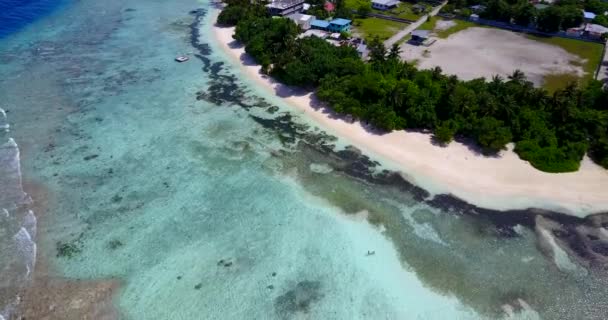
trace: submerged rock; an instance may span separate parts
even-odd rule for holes
[[[282,318],[291,318],[297,313],[308,313],[312,304],[322,299],[323,295],[321,291],[321,283],[318,281],[311,281],[305,280],[298,283],[296,287],[275,299],[275,308],[278,315]]]

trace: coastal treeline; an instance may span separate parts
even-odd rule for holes
[[[399,49],[397,45],[387,50],[377,38],[369,43],[369,62],[362,61],[355,49],[348,46],[335,46],[317,37],[298,38],[299,29],[290,19],[270,18],[263,10],[242,9],[249,13],[238,20],[234,37],[245,45],[246,52],[262,65],[264,71],[284,83],[316,90],[317,96],[336,112],[367,122],[382,130],[412,129],[433,131],[436,142],[446,144],[456,138],[473,140],[484,153],[491,154],[504,149],[507,143],[514,142],[517,154],[540,170],[551,172],[577,171],[583,156],[587,153],[599,164],[608,168],[608,93],[599,82],[593,81],[583,88],[573,84],[551,95],[529,82],[521,71],[516,71],[506,79],[495,77],[489,81],[482,78],[464,82],[453,76],[444,75],[440,68],[421,70],[399,59]],[[250,7],[249,2],[236,2],[229,4],[217,21],[226,21],[223,16],[234,7]]]
[[[583,10],[585,10],[596,13],[596,18],[591,22],[608,26],[608,19],[604,14],[608,9],[608,3],[601,0],[560,0],[556,1],[551,4],[539,9],[531,2],[527,0],[450,0],[448,4],[442,10],[442,12],[449,12],[458,14],[464,17],[468,17],[475,12],[471,9],[475,6],[483,6],[477,12],[482,18],[511,23],[526,27],[531,26],[536,26],[539,30],[547,32],[554,32],[580,26],[584,21]]]

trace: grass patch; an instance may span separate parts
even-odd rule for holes
[[[398,42],[397,40],[397,44],[400,45],[404,43],[405,43],[411,39],[411,34],[409,34],[399,40]]]
[[[575,82],[580,82],[581,78],[574,74],[568,73],[562,73],[558,74],[551,74],[543,76],[543,86],[549,93],[553,93],[558,90],[563,88],[570,83]]]
[[[415,14],[412,8],[414,4],[407,2],[400,2],[399,6],[393,9],[386,11],[374,10],[375,13],[389,15],[405,19],[417,21],[424,13],[420,14]]]
[[[582,67],[585,72],[584,77],[577,77],[576,75],[566,74],[547,75],[544,79],[546,89],[551,92],[564,87],[573,81],[577,81],[579,84],[584,85],[594,78],[596,69],[602,60],[603,44],[570,39],[555,37],[544,37],[529,35],[525,35],[529,39],[557,46],[562,48],[568,52],[579,57],[585,61],[570,61],[572,65]]]
[[[436,25],[437,22],[439,18],[433,16],[421,25],[417,30],[429,30],[431,31],[435,29]]]
[[[361,5],[369,3],[371,4],[371,1],[369,0],[345,0],[344,4],[346,8],[357,10]]]
[[[383,41],[389,38],[407,25],[393,21],[385,20],[377,18],[371,17],[362,19],[355,19],[354,28],[358,33],[362,35],[364,39],[368,40],[373,39],[376,35]]]
[[[472,27],[485,27],[481,25],[480,25],[470,22],[457,19],[454,19],[453,22],[455,22],[455,25],[445,30],[444,30],[437,32],[437,37],[442,38],[446,38],[453,34]]]

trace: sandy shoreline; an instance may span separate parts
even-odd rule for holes
[[[212,36],[219,46],[234,63],[241,66],[242,73],[265,89],[281,97],[300,114],[304,114],[323,129],[340,137],[373,157],[387,164],[389,168],[399,170],[410,181],[434,194],[447,193],[478,206],[499,210],[540,207],[580,216],[608,210],[608,172],[585,157],[579,171],[573,173],[553,174],[541,172],[522,160],[511,150],[502,152],[499,157],[485,157],[477,154],[464,144],[453,142],[446,147],[433,145],[429,134],[402,131],[395,131],[389,134],[379,135],[367,130],[358,122],[353,123],[331,116],[331,112],[319,106],[312,94],[284,86],[261,74],[259,68],[232,37],[234,29],[212,26]]]

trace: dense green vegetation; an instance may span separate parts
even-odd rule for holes
[[[604,24],[608,24],[608,19],[604,16],[604,12],[608,11],[608,3],[600,0],[560,0],[542,9],[538,9],[531,3],[527,0],[450,0],[448,5],[441,10],[444,12],[456,12],[463,16],[468,17],[472,12],[469,8],[474,5],[482,5],[486,8],[479,13],[481,17],[486,19],[514,23],[521,26],[536,26],[539,30],[547,32],[554,32],[580,26],[583,21],[583,9],[596,13],[597,15],[595,23]]]
[[[335,11],[329,12],[324,9],[325,0],[311,0],[306,2],[312,5],[308,12],[308,13],[320,19],[325,19],[332,15],[333,17],[340,18],[353,19],[353,14],[351,8],[347,8],[347,0],[335,0],[331,2],[335,5]],[[241,1],[239,0],[229,0],[232,1]]]
[[[431,6],[427,4],[420,2],[419,4],[425,6],[425,12],[419,12],[414,8],[414,4],[409,2],[400,2],[398,6],[389,10],[381,10],[373,9],[371,5],[371,0],[345,0],[344,4],[346,8],[353,10],[357,10],[358,13],[361,13],[361,8],[369,8],[362,11],[367,12],[372,12],[385,15],[393,16],[405,19],[413,20],[417,20],[428,11]]]
[[[346,114],[387,131],[406,128],[432,131],[439,142],[448,143],[456,137],[470,138],[486,153],[499,152],[508,142],[515,141],[517,154],[541,170],[552,172],[576,171],[584,154],[588,152],[596,162],[608,168],[608,93],[599,82],[593,81],[581,88],[573,84],[550,95],[545,90],[536,88],[517,70],[508,80],[497,77],[488,82],[483,79],[460,81],[454,76],[445,76],[439,68],[432,70],[418,70],[412,65],[399,60],[398,45],[387,51],[379,39],[369,42],[370,53],[369,62],[363,62],[353,48],[334,46],[319,38],[297,39],[298,27],[288,19],[272,19],[263,14],[249,14],[237,22],[235,38],[244,44],[247,52],[263,66],[265,71],[286,84],[316,89],[318,97],[325,102],[337,113]],[[246,7],[249,0],[241,0]],[[228,6],[241,6],[237,2]]]

